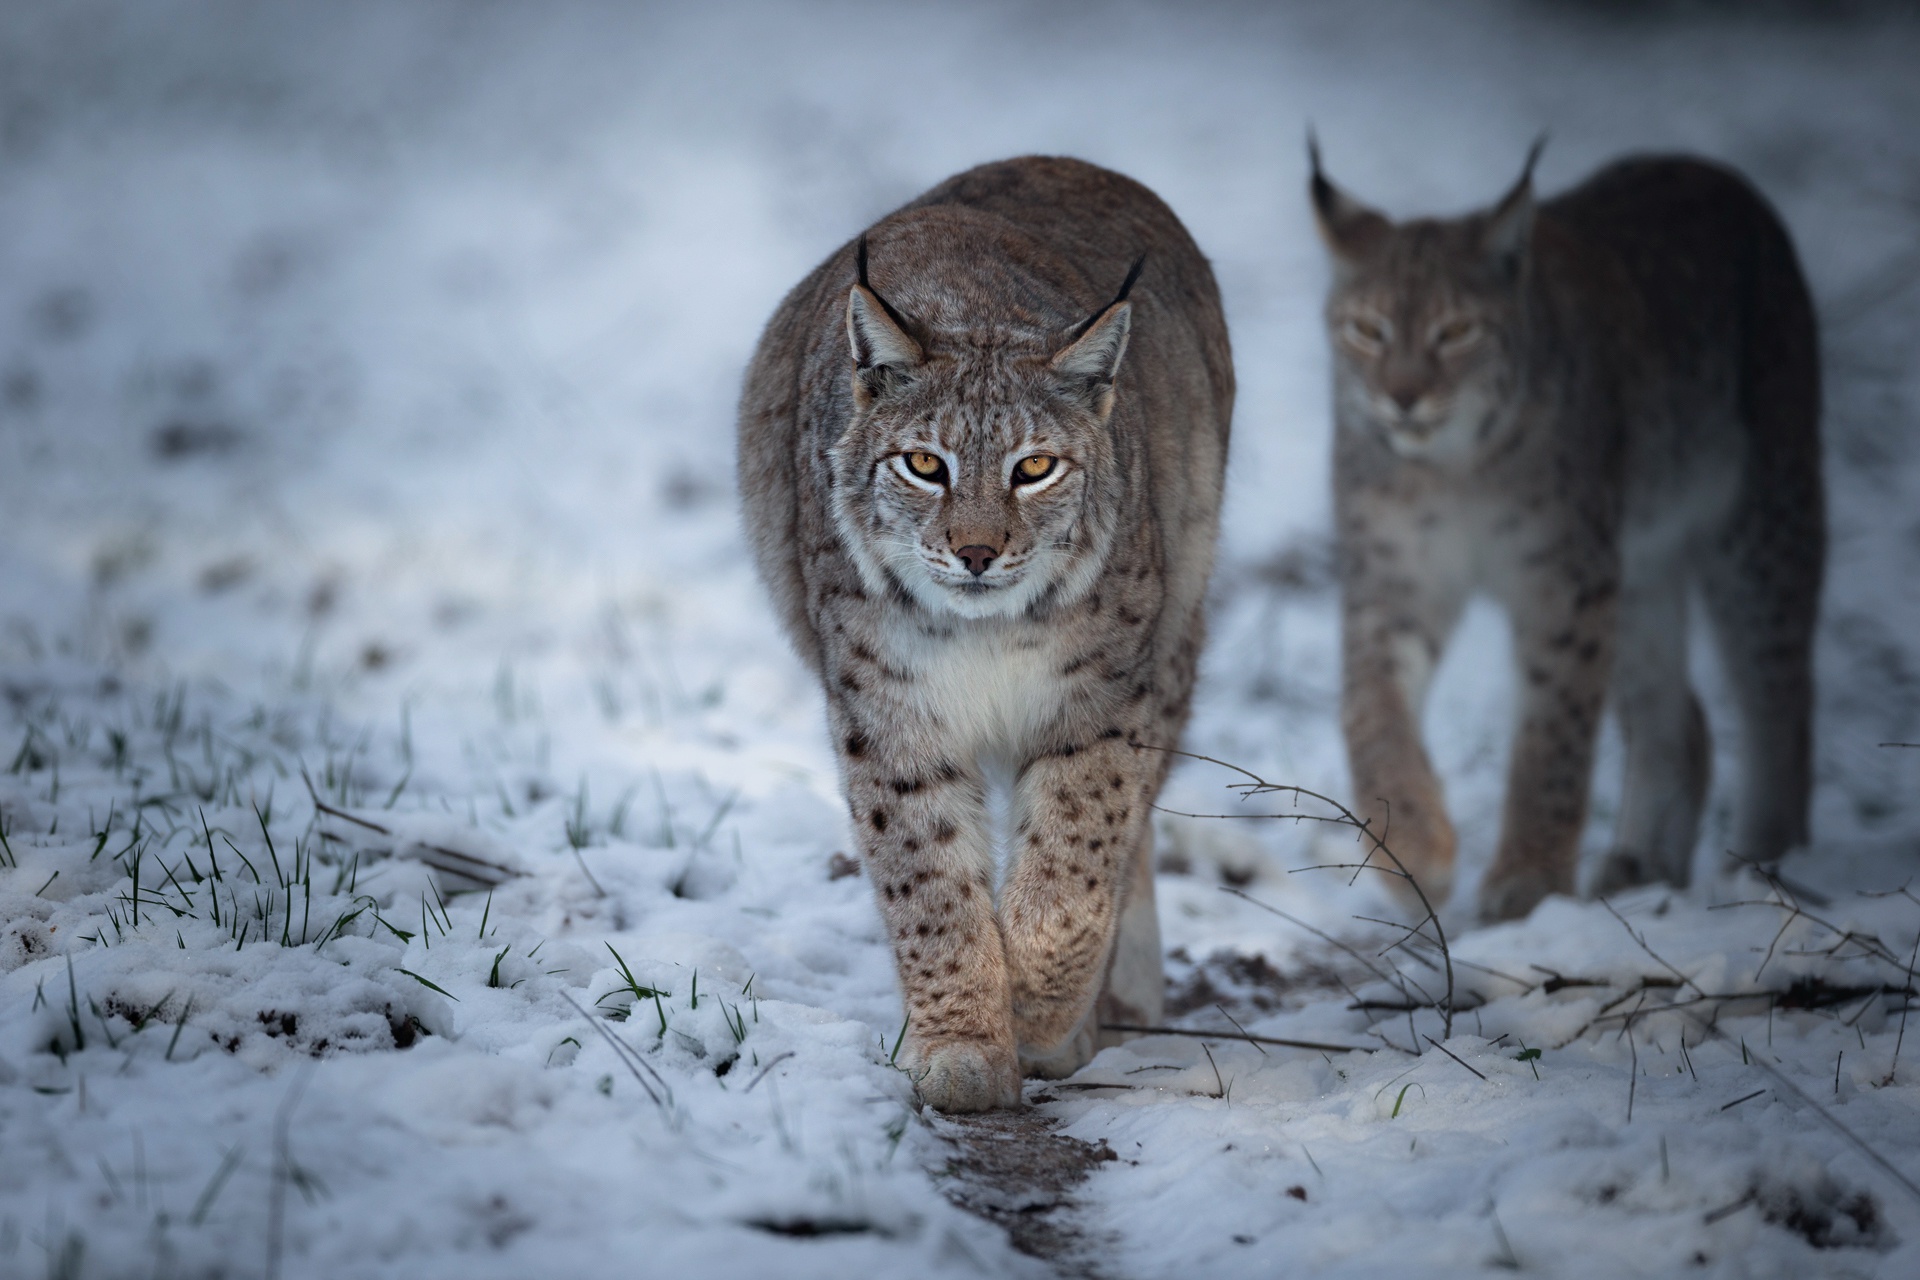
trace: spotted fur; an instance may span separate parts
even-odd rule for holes
[[[1743,719],[1741,789],[1732,852],[1770,862],[1807,838],[1812,698],[1810,652],[1824,562],[1817,342],[1813,309],[1789,236],[1762,197],[1733,171],[1691,158],[1637,158],[1616,163],[1536,210],[1528,175],[1493,208],[1461,218],[1394,223],[1343,194],[1320,174],[1316,155],[1311,195],[1336,268],[1325,314],[1334,349],[1335,491],[1344,596],[1344,724],[1356,793],[1434,898],[1450,889],[1456,840],[1419,734],[1425,688],[1467,598],[1484,592],[1504,607],[1512,624],[1521,695],[1500,842],[1480,898],[1487,918],[1522,916],[1549,892],[1572,893],[1597,727],[1609,697],[1623,729],[1627,757],[1623,810],[1596,891],[1657,879],[1686,884],[1710,772],[1707,724],[1686,677],[1689,595],[1703,602]]]
[[[1140,184],[1075,160],[1028,158],[983,166],[945,182],[836,252],[791,293],[770,322],[749,370],[740,416],[740,468],[746,521],[760,568],[796,647],[823,685],[852,821],[893,947],[909,1017],[906,1059],[927,1102],[946,1111],[1017,1105],[1021,1071],[1063,1075],[1112,1038],[1099,1024],[1152,1022],[1160,1013],[1162,970],[1152,894],[1149,814],[1173,746],[1187,715],[1214,546],[1233,385],[1227,336],[1211,271],[1171,211]],[[1007,867],[1000,875],[989,800],[997,778],[1007,787]],[[1058,459],[1040,481],[1015,477],[1022,458]]]

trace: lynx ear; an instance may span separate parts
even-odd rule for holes
[[[1132,303],[1127,299],[1145,264],[1145,254],[1135,260],[1115,299],[1080,325],[1077,338],[1051,358],[1050,367],[1102,422],[1111,414],[1114,400],[1114,383],[1130,337]]]
[[[863,235],[857,250],[858,279],[848,297],[847,331],[854,368],[854,392],[857,405],[863,409],[891,386],[906,380],[924,358],[923,348],[907,331],[904,319],[869,285],[867,278],[867,244]]]
[[[1310,193],[1322,239],[1337,261],[1350,265],[1368,257],[1391,230],[1392,223],[1382,215],[1348,196],[1328,180],[1322,172],[1317,138],[1310,128],[1308,142],[1311,171]]]
[[[1536,162],[1546,142],[1543,134],[1530,149],[1519,179],[1487,216],[1481,235],[1482,244],[1489,257],[1500,271],[1510,278],[1517,278],[1525,265],[1531,245],[1535,213],[1535,205],[1531,177]]]

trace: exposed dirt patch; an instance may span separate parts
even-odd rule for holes
[[[1221,950],[1196,963],[1183,949],[1176,949],[1168,955],[1165,1014],[1171,1020],[1221,1005],[1237,1015],[1244,1010],[1262,1014],[1300,1006],[1347,985],[1338,969],[1327,960],[1304,960],[1283,971],[1273,966],[1263,955]]]
[[[929,1117],[936,1132],[951,1143],[955,1151],[944,1172],[943,1191],[954,1204],[1007,1230],[1012,1244],[1023,1253],[1053,1263],[1061,1276],[1098,1280],[1108,1274],[1096,1262],[1105,1242],[1089,1236],[1075,1221],[1075,1191],[1096,1167],[1119,1158],[1105,1142],[1090,1143],[1058,1133],[1058,1120],[1035,1108],[964,1117]]]

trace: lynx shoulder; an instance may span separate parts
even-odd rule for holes
[[[1157,1020],[1163,983],[1151,877],[1150,805],[1183,722],[1202,640],[1202,606],[1213,554],[1234,384],[1227,336],[1210,268],[1170,209],[1137,182],[1075,160],[1026,158],[978,167],[941,184],[834,253],[787,297],[770,321],[749,369],[738,422],[744,516],[760,570],[798,652],[821,680],[852,821],[892,944],[909,1019],[905,1058],[926,1101],[949,1112],[1018,1104],[1021,1073],[1067,1074],[1112,1036],[1100,1026]]]
[[[1456,840],[1419,733],[1423,693],[1467,599],[1480,592],[1504,606],[1512,625],[1520,699],[1499,844],[1480,899],[1488,918],[1523,915],[1547,893],[1573,891],[1599,717],[1610,703],[1623,732],[1627,770],[1613,846],[1593,883],[1598,893],[1657,878],[1687,884],[1709,778],[1708,725],[1687,678],[1689,597],[1701,600],[1743,723],[1733,854],[1766,863],[1806,840],[1811,771],[1812,643],[1824,562],[1817,339],[1813,308],[1787,232],[1762,197],[1733,171],[1685,156],[1624,159],[1536,209],[1529,172],[1492,208],[1465,217],[1394,222],[1343,194],[1321,174],[1316,152],[1310,193],[1335,269],[1325,314],[1334,353],[1335,506],[1343,588],[1344,725],[1356,796],[1390,827],[1392,846],[1436,898],[1450,887]]]

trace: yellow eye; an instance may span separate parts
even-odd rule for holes
[[[1015,483],[1030,483],[1044,478],[1053,471],[1058,459],[1051,455],[1038,454],[1025,457],[1015,465]]]
[[[1344,335],[1350,343],[1364,350],[1373,351],[1383,348],[1388,340],[1389,332],[1385,323],[1372,317],[1358,316],[1347,319],[1343,326]]]
[[[1468,319],[1455,319],[1441,326],[1435,336],[1435,344],[1442,349],[1457,350],[1464,349],[1477,341],[1482,331],[1478,322]]]
[[[943,461],[936,455],[926,451],[910,451],[905,456],[909,467],[915,475],[928,479],[935,479],[941,476],[945,469]]]

